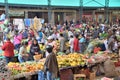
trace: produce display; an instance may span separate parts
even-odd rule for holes
[[[33,72],[38,71],[42,69],[43,69],[44,62],[29,62],[19,63],[15,63],[11,62],[7,65],[8,69],[10,69],[12,71],[12,75],[16,75],[20,73],[29,72]]]
[[[107,53],[101,51],[96,54],[91,55],[93,56],[89,56],[88,54],[72,53],[71,53],[67,55],[58,55],[57,57],[59,69],[68,67],[72,67],[81,66],[93,64],[100,62],[103,62],[104,61],[109,57]],[[39,70],[43,70],[44,62],[45,62],[45,58],[44,58],[42,59],[41,59],[38,61],[37,62],[33,61],[21,63],[17,63],[11,62],[7,65],[8,69],[11,70],[13,76],[17,75],[22,74],[26,76],[26,73],[29,73],[30,75],[34,72],[38,72]]]
[[[97,52],[99,53],[92,55],[88,60],[87,58],[87,63],[90,64],[92,64],[105,61],[108,57],[109,58],[108,54],[105,53],[101,51]]]
[[[43,68],[44,63],[45,59],[42,59],[38,62],[31,62],[17,63],[11,62],[7,65],[8,69],[10,69],[12,71],[12,75],[16,75],[20,73],[28,72],[32,72],[42,70]],[[71,53],[67,55],[61,55],[57,56],[58,64],[60,69],[61,68],[70,66],[74,66],[85,65],[86,59],[86,55],[84,55],[76,53]]]
[[[60,68],[70,66],[74,66],[85,65],[86,59],[86,55],[75,53],[71,53],[67,55],[61,55],[57,56],[58,64]]]
[[[99,44],[103,43],[103,41],[101,40],[95,39],[91,41],[88,46],[85,52],[88,53],[92,53],[92,52],[94,48],[95,47]]]

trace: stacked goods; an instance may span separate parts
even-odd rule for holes
[[[6,67],[6,61],[1,59],[0,60],[0,80],[10,80],[11,73]]]
[[[96,39],[92,41],[91,41],[88,46],[86,50],[86,53],[92,53],[92,52],[94,48],[95,47],[99,44],[103,43],[99,40],[97,39]]]
[[[65,55],[59,56],[61,55],[57,56],[58,64],[60,68],[70,66],[74,66],[85,65],[85,61],[86,61],[85,55],[80,54],[76,53],[71,53],[67,55]]]
[[[11,62],[6,66],[8,66],[8,70],[9,68],[12,72],[12,75],[16,75],[20,73],[28,72],[32,72],[30,73],[41,70],[42,68],[43,70],[43,64],[45,63],[41,62],[31,62],[19,63],[15,63]]]
[[[105,61],[109,56],[107,55],[109,54],[102,54],[103,52],[102,51],[97,54],[92,55],[87,61],[89,63],[96,63]]]
[[[67,55],[61,55],[57,56],[58,64],[59,68],[64,69],[66,68],[64,67],[72,67],[83,66],[87,63],[89,63],[88,65],[91,63],[95,63],[103,61],[105,61],[108,56],[107,54],[103,54],[102,52],[97,53],[99,54],[95,54],[89,58],[88,54],[84,54],[86,55],[75,53],[71,53]],[[10,71],[11,69],[12,75],[16,76],[14,75],[17,75],[21,74],[25,76],[29,74],[25,74],[28,73],[31,75],[33,73],[39,72],[38,71],[43,69],[44,64],[45,60],[45,59],[46,58],[42,59],[37,62],[31,62],[17,63],[10,62],[7,66]]]
[[[12,72],[12,75],[17,75],[21,73],[23,73],[23,74],[27,72],[31,73],[30,72],[32,73],[43,69],[43,64],[44,66],[45,59],[42,59],[38,62],[30,62],[18,63],[14,63],[12,62],[8,63],[7,67],[8,65],[8,70],[9,68]],[[71,66],[73,67],[83,65],[83,67],[86,63],[86,55],[84,55],[76,53],[71,53],[67,55],[61,55],[57,56],[58,64],[60,69],[61,68]]]

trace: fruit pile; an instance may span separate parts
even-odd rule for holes
[[[20,73],[27,72],[32,72],[37,71],[43,69],[43,64],[45,63],[41,62],[31,62],[19,63],[15,63],[11,62],[7,65],[8,67],[8,69],[10,69],[12,73],[12,75],[16,75]]]
[[[86,55],[84,55],[76,53],[71,53],[67,55],[61,55],[57,56],[58,64],[59,68],[71,66],[74,66],[85,65],[86,61]]]
[[[31,62],[17,63],[12,62],[8,63],[7,67],[9,68],[7,69],[10,69],[12,73],[12,75],[16,75],[20,73],[29,72],[33,72],[38,71],[43,69],[43,67],[45,59],[41,59],[41,61],[37,62]],[[61,55],[57,56],[57,57],[59,68],[61,68],[69,66],[74,66],[85,65],[86,59],[86,55],[84,55],[76,53],[71,53],[67,55]]]
[[[90,64],[99,63],[104,61],[109,58],[108,54],[106,53],[101,52],[103,51],[99,51],[98,53],[93,55],[88,59],[87,60],[88,65],[90,62]]]

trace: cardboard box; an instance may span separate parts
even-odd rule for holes
[[[96,73],[94,72],[90,72],[90,75],[89,80],[95,80],[96,76]]]

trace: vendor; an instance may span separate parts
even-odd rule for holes
[[[2,49],[4,52],[4,56],[6,60],[7,64],[8,63],[13,61],[14,53],[14,45],[10,40],[10,38],[5,39],[8,40],[3,44]]]
[[[18,59],[20,63],[24,62],[28,60],[29,54],[28,55],[27,50],[28,42],[23,42],[21,47],[20,48],[19,54],[18,55]]]
[[[37,55],[41,53],[40,47],[37,40],[35,39],[33,39],[32,44],[30,47],[30,54],[32,58],[34,57],[32,56]]]
[[[46,49],[49,54],[46,59],[44,66],[44,69],[46,73],[46,76],[47,80],[54,80],[59,77],[58,76],[59,71],[57,59],[55,54],[52,52],[53,48],[51,45],[47,45],[46,48]]]

